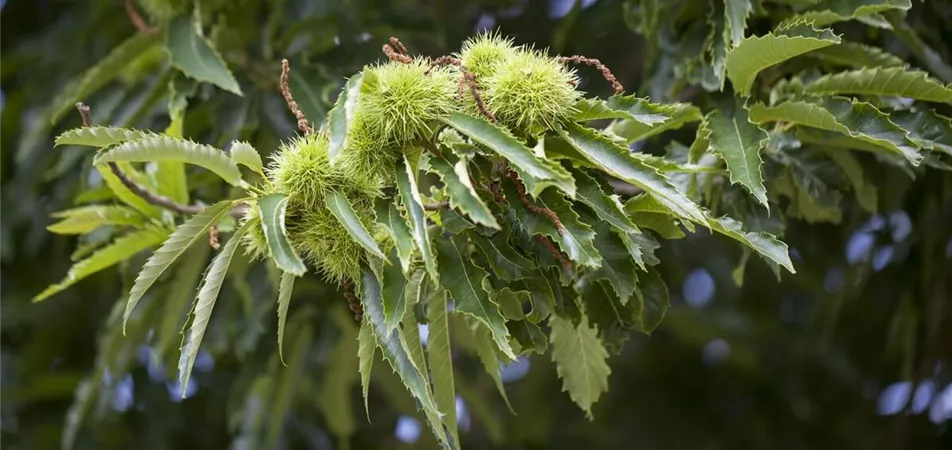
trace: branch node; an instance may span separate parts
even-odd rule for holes
[[[557,59],[563,63],[569,63],[584,64],[592,66],[599,70],[606,81],[609,82],[614,90],[615,94],[620,94],[624,92],[624,88],[607,66],[601,63],[598,59],[585,57],[580,55],[575,55],[567,57],[562,56]]]
[[[297,120],[297,125],[300,131],[306,135],[313,134],[315,131],[294,99],[289,86],[289,80],[290,67],[288,59],[282,59],[282,70],[280,80],[280,86],[281,92],[290,110]]]

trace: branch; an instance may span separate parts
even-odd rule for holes
[[[145,34],[155,34],[159,31],[157,27],[150,26],[141,15],[136,8],[134,4],[134,0],[125,0],[125,10],[130,20],[136,28],[139,31]]]
[[[449,206],[449,201],[442,201],[437,203],[425,204],[423,206],[424,209],[430,211],[436,211],[448,208]]]
[[[289,76],[290,68],[288,59],[282,59],[282,70],[280,80],[280,86],[281,92],[290,110],[297,120],[297,124],[300,131],[307,135],[313,134],[315,131],[294,99],[289,87]]]
[[[624,88],[618,80],[617,80],[608,67],[601,63],[598,59],[590,58],[578,55],[572,55],[574,56],[567,57],[563,56],[558,58],[559,62],[566,63],[570,62],[578,64],[586,64],[594,67],[601,72],[602,76],[611,84],[616,94],[620,94],[624,92]]]

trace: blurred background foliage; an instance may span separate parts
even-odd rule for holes
[[[463,448],[628,448],[653,449],[952,448],[952,301],[952,178],[947,171],[929,170],[912,174],[895,167],[869,163],[863,166],[879,191],[875,214],[849,196],[842,198],[840,223],[811,223],[772,210],[762,229],[783,226],[798,273],[777,278],[759,259],[747,265],[739,247],[703,230],[664,244],[659,255],[673,305],[653,336],[633,335],[620,355],[611,357],[610,391],[596,405],[591,423],[563,393],[548,356],[521,359],[502,370],[514,416],[463,342],[455,351]],[[125,338],[114,324],[143,255],[98,274],[45,302],[34,304],[29,299],[64,275],[78,249],[96,247],[96,233],[83,242],[46,232],[51,212],[109,196],[95,170],[90,170],[91,153],[73,148],[53,148],[52,136],[81,123],[72,109],[58,118],[50,106],[70,81],[136,32],[121,0],[2,2],[2,88],[2,248],[0,431],[4,448],[41,449],[70,444],[79,449],[304,448],[391,448],[436,446],[397,377],[378,363],[369,394],[370,420],[364,416],[356,368],[356,328],[338,292],[312,276],[298,282],[285,341],[287,368],[275,357],[275,272],[236,257],[189,386],[177,386],[174,375],[179,343],[158,338],[179,328],[183,310],[170,315],[172,299],[191,295],[209,252],[197,250],[160,294],[144,299]],[[95,123],[163,130],[169,125],[170,99],[187,103],[183,135],[218,146],[243,138],[265,153],[296,131],[277,86],[281,57],[292,60],[292,91],[312,122],[321,122],[346,77],[380,57],[380,44],[397,35],[415,53],[442,56],[478,30],[497,28],[517,42],[602,59],[628,88],[655,101],[690,101],[706,112],[718,106],[718,97],[699,88],[691,69],[702,56],[707,1],[527,0],[330,0],[203,0],[198,11],[205,32],[237,77],[244,97],[188,80],[172,70],[160,46],[139,54],[115,78],[82,100],[93,106]],[[946,61],[952,61],[952,1],[915,2],[903,25],[888,31],[846,21],[833,27],[854,41],[877,45],[949,83]],[[198,171],[189,174],[196,198],[219,199],[225,187]],[[662,155],[671,141],[691,142],[695,127],[648,140],[642,150]],[[583,89],[596,96],[609,94],[594,71],[582,67]],[[740,210],[750,206],[742,193],[726,188],[721,206]],[[767,32],[776,21],[769,15],[750,20],[748,34]],[[785,64],[789,71],[807,69],[818,62],[800,57]],[[770,2],[783,9],[814,2],[786,0]]]

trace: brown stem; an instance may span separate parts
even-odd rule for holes
[[[571,271],[573,266],[571,261],[566,258],[562,253],[552,242],[548,237],[543,235],[539,235],[540,240],[547,249],[558,262],[564,267],[566,271]]]
[[[389,39],[390,45],[394,47],[398,53],[405,55],[409,55],[409,54],[406,48],[398,38],[394,37],[390,37]]]
[[[290,110],[297,120],[297,125],[300,131],[306,135],[313,134],[315,131],[294,99],[289,86],[289,76],[290,68],[288,59],[282,59],[282,70],[280,80],[280,86],[281,92]]]
[[[348,302],[349,308],[353,314],[355,320],[358,324],[362,322],[363,314],[363,308],[359,301],[353,292],[353,284],[351,280],[345,278],[341,283],[341,287],[343,295]]]
[[[436,211],[448,208],[450,203],[447,201],[442,201],[437,203],[425,204],[423,206],[424,209],[430,211]]]
[[[389,60],[406,64],[412,63],[412,58],[405,54],[401,53],[397,51],[392,47],[388,44],[383,44],[382,49],[383,53],[387,56]]]
[[[514,172],[508,172],[511,178],[515,184],[522,202],[525,207],[534,213],[543,215],[549,218],[553,223],[560,236],[563,232],[563,227],[556,213],[550,209],[544,207],[540,207],[531,202],[531,200],[527,197],[524,185],[522,183]]]
[[[598,59],[590,58],[578,55],[575,55],[567,57],[563,56],[558,58],[560,62],[565,63],[571,62],[571,63],[591,65],[601,72],[602,76],[611,84],[616,94],[620,94],[624,92],[624,88],[612,73],[608,67],[601,63]]]
[[[149,25],[136,8],[134,4],[134,0],[125,0],[125,10],[130,20],[139,32],[146,34],[155,34],[158,32],[158,28]]]

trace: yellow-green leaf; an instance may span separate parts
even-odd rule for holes
[[[259,152],[247,142],[241,141],[234,141],[230,147],[230,156],[235,163],[243,165],[265,178],[265,175],[263,171],[263,164]]]
[[[278,292],[277,312],[278,316],[277,337],[278,341],[279,357],[284,364],[283,353],[283,339],[288,311],[295,281],[296,275],[290,272],[282,271]]]
[[[396,183],[402,202],[409,215],[413,237],[421,254],[427,272],[433,282],[439,282],[439,274],[437,270],[437,262],[431,246],[428,230],[428,226],[423,208],[423,203],[417,187],[416,172],[405,154],[402,167],[397,167]]]
[[[181,162],[197,165],[212,171],[231,185],[238,186],[242,183],[241,175],[235,162],[224,152],[216,148],[187,140],[174,138],[162,135],[156,135],[138,140],[125,142],[104,150],[96,156],[94,163],[99,164],[110,162],[137,162],[166,161]]]
[[[137,228],[146,224],[143,216],[133,209],[124,206],[90,205],[70,209],[51,214],[53,218],[61,219],[60,221],[48,226],[47,230],[59,234],[83,234],[88,233],[101,226],[107,225],[124,226]]]
[[[460,159],[453,165],[438,155],[429,159],[429,165],[432,170],[439,175],[444,184],[451,208],[457,209],[465,214],[475,222],[490,228],[499,229],[500,225],[485,202],[478,195],[472,183],[465,159]]]
[[[341,193],[334,191],[329,191],[325,193],[325,205],[354,239],[359,244],[366,250],[378,258],[385,259],[386,257],[377,245],[376,242],[367,230],[355,211],[349,200]]]
[[[267,195],[259,199],[257,203],[262,230],[269,248],[272,259],[280,269],[296,276],[302,276],[306,271],[306,267],[297,252],[290,243],[287,234],[285,221],[288,198],[285,194],[276,193]]]
[[[144,138],[157,136],[157,134],[151,132],[125,128],[106,126],[94,126],[90,127],[81,127],[68,130],[59,135],[55,140],[55,146],[68,145],[75,145],[97,147],[105,148],[125,141],[139,140]]]
[[[429,296],[427,308],[427,320],[429,324],[429,331],[427,344],[434,397],[436,403],[440,410],[444,412],[443,423],[453,440],[453,448],[460,449],[457,424],[453,365],[448,326],[447,301],[445,291],[437,290]]]

